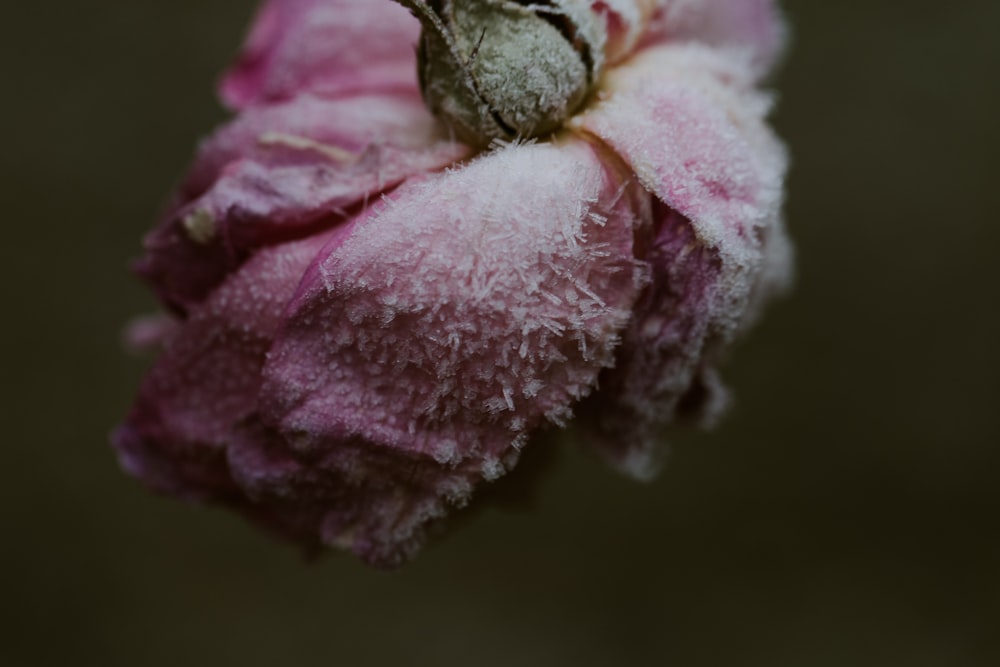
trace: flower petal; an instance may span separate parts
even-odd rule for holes
[[[162,354],[146,376],[129,417],[113,436],[124,468],[158,490],[196,498],[239,499],[242,495],[229,478],[225,450],[234,424],[255,414],[263,360],[279,324],[280,316],[314,255],[332,238],[330,233],[261,251],[213,293],[209,299],[194,310],[183,325],[172,332],[163,343]]]
[[[780,54],[785,38],[785,28],[774,0],[659,0],[659,9],[651,25],[646,39],[647,43],[678,42],[696,41],[712,47],[743,52],[748,57],[755,77],[763,76],[769,71]]]
[[[282,435],[301,459],[314,458],[326,477],[348,482],[356,500],[331,502],[324,520],[324,541],[348,547],[371,562],[401,558],[423,539],[424,523],[463,501],[478,481],[500,477],[512,464],[529,431],[548,421],[564,424],[573,403],[591,391],[600,369],[612,363],[614,349],[644,280],[646,267],[632,259],[634,227],[648,220],[647,196],[601,163],[593,147],[572,138],[562,145],[523,145],[505,148],[454,171],[405,184],[379,209],[358,220],[346,242],[322,251],[304,281],[267,363],[261,398],[266,422]]]
[[[607,37],[605,48],[606,64],[613,65],[628,57],[644,35],[652,19],[659,16],[662,11],[658,0],[592,0],[591,9],[604,21]]]
[[[418,98],[407,95],[371,95],[331,101],[305,95],[286,103],[250,108],[204,143],[173,205],[145,242],[147,254],[136,266],[136,271],[154,285],[163,300],[182,312],[199,301],[230,272],[239,266],[256,248],[293,239],[341,222],[352,209],[411,175],[445,167],[468,153],[469,148],[446,139]]]
[[[788,161],[783,147],[763,121],[772,106],[770,97],[754,90],[746,61],[696,45],[660,47],[644,51],[626,65],[609,72],[605,87],[607,98],[572,121],[573,126],[599,137],[630,165],[645,188],[656,195],[664,204],[691,220],[700,241],[716,249],[731,263],[752,266],[760,257],[758,230],[774,226],[783,199],[783,178]]]
[[[599,445],[616,465],[637,476],[652,474],[657,456],[658,430],[684,412],[696,411],[707,417],[719,403],[713,364],[719,353],[746,323],[749,313],[781,286],[790,261],[781,223],[782,184],[786,165],[784,149],[763,122],[770,100],[752,89],[753,74],[745,61],[695,45],[652,48],[608,75],[609,98],[574,121],[576,126],[602,139],[634,169],[642,184],[659,198],[656,237],[647,259],[653,267],[653,283],[625,336],[618,364],[602,378],[598,409],[585,411],[585,415],[600,413],[594,430]]]
[[[304,92],[312,92],[326,96],[339,96],[367,92],[418,91],[414,50],[419,34],[419,22],[402,6],[386,0],[267,0],[259,11],[239,58],[219,84],[224,102],[236,110],[261,102],[286,99]]]
[[[307,455],[295,450],[281,434],[252,418],[239,426],[227,451],[230,471],[248,500],[241,508],[248,517],[314,551],[324,545],[350,551],[372,565],[384,568],[398,567],[412,557],[424,543],[429,528],[444,518],[449,509],[465,505],[480,473],[474,461],[448,468],[429,458],[380,447],[360,438],[339,440],[334,450],[318,450]]]

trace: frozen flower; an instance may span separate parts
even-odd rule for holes
[[[114,442],[125,468],[158,491],[224,504],[306,546],[343,548],[380,567],[400,564],[424,543],[429,528],[472,497],[475,488],[510,471],[531,436],[551,424],[577,426],[579,437],[616,467],[639,478],[656,472],[664,426],[679,420],[710,420],[724,403],[715,363],[769,297],[786,283],[790,251],[781,226],[784,150],[764,122],[772,100],[757,88],[779,49],[782,28],[768,0],[454,0],[410,0],[408,10],[387,0],[267,0],[241,54],[221,83],[222,97],[237,115],[201,145],[194,163],[136,265],[172,315],[165,322],[139,324],[137,336],[162,348]]]

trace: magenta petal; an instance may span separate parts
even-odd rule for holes
[[[229,470],[249,501],[242,508],[249,518],[311,549],[324,545],[347,550],[375,566],[386,568],[398,567],[415,554],[426,540],[428,529],[445,517],[449,509],[464,505],[479,474],[473,463],[446,468],[430,458],[375,446],[362,439],[338,441],[337,447],[305,454],[290,447],[284,437],[253,419],[238,427],[227,451]]]
[[[577,126],[601,138],[633,168],[641,182],[661,200],[656,238],[648,258],[653,268],[653,285],[636,309],[636,319],[627,331],[616,368],[602,376],[602,392],[595,399],[600,405],[593,434],[599,445],[619,467],[640,477],[654,471],[663,427],[688,410],[708,417],[719,404],[719,386],[712,367],[715,358],[745,325],[751,312],[781,287],[787,275],[790,258],[781,223],[782,183],[786,165],[785,151],[763,122],[769,100],[749,88],[752,78],[745,63],[695,46],[653,48],[608,76],[612,96],[576,120]]]
[[[257,248],[293,239],[342,222],[350,210],[413,174],[442,168],[467,154],[468,148],[442,137],[435,122],[418,99],[408,95],[372,95],[330,101],[304,95],[289,102],[249,109],[204,142],[174,205],[157,228],[146,238],[146,255],[136,266],[137,272],[153,284],[164,301],[182,312],[197,302]]]
[[[646,273],[633,257],[634,226],[646,220],[641,203],[619,175],[604,167],[591,146],[575,141],[562,145],[526,145],[502,149],[457,170],[404,184],[379,208],[358,221],[346,242],[322,250],[306,277],[267,363],[261,398],[266,422],[276,428],[300,457],[323,458],[319,466],[330,477],[350,481],[352,500],[332,504],[324,521],[324,539],[376,560],[422,539],[421,525],[464,500],[478,480],[496,478],[509,468],[530,431],[547,421],[564,424],[575,401],[591,392],[600,369],[609,365]]]
[[[419,23],[405,8],[388,0],[269,0],[260,9],[240,56],[219,84],[224,102],[236,110],[266,101],[285,99],[308,91],[327,96],[374,92],[418,90],[413,51],[419,35]]]
[[[214,292],[208,300],[192,312],[186,322],[164,341],[162,354],[146,376],[129,417],[113,438],[125,468],[154,488],[191,497],[234,499],[242,495],[229,478],[225,451],[233,425],[255,414],[263,360],[279,325],[281,314],[315,253],[331,238],[328,234],[262,251]]]
[[[664,450],[662,428],[678,418],[707,416],[720,407],[725,395],[715,377],[707,350],[719,330],[718,314],[709,307],[721,287],[722,266],[717,252],[698,241],[689,222],[683,216],[659,205],[657,233],[646,257],[652,268],[652,284],[635,307],[633,320],[624,332],[615,367],[604,372],[600,379],[600,390],[587,400],[579,419],[581,437],[595,446],[610,463],[627,474],[643,479],[653,477],[658,470]]]

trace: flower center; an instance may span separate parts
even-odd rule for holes
[[[460,139],[481,147],[496,138],[508,140],[541,136],[558,129],[587,98],[602,67],[605,36],[604,25],[594,15],[587,0],[395,0],[411,9],[421,22],[423,28],[418,49],[418,72],[424,100],[432,112],[449,125]]]

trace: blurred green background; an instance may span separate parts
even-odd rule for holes
[[[0,550],[0,665],[26,665],[496,665],[857,666],[958,667],[1000,664],[1000,455],[997,269],[1000,156],[1000,4],[994,0],[785,2],[795,32],[792,51],[777,81],[782,101],[774,122],[795,153],[787,213],[799,251],[797,288],[737,351],[725,372],[739,402],[718,431],[675,435],[672,461],[660,480],[645,486],[617,477],[589,456],[564,445],[529,512],[484,511],[395,575],[378,574],[343,556],[304,564],[296,551],[261,535],[230,514],[155,497],[119,472],[106,435],[126,411],[147,360],[127,356],[119,342],[123,323],[155,306],[125,267],[199,138],[225,117],[212,94],[213,79],[236,50],[253,4],[216,0],[12,3],[0,28],[3,92],[0,152],[5,241],[0,245],[4,310],[2,412],[5,429]]]

